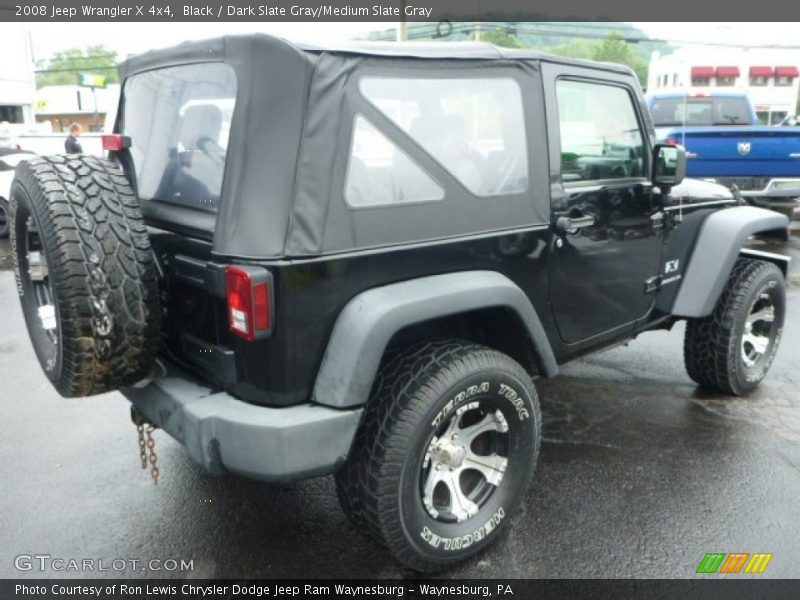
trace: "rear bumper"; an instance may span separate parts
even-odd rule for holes
[[[361,409],[341,410],[309,404],[283,408],[272,408],[248,404],[224,392],[218,392],[201,385],[180,369],[170,366],[165,374],[142,388],[125,388],[121,391],[146,418],[184,445],[192,458],[212,474],[219,475],[230,472],[254,479],[269,481],[283,481],[313,477],[333,473],[345,460],[361,416]]]

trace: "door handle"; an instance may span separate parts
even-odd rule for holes
[[[577,235],[581,229],[593,226],[595,224],[595,220],[594,216],[588,215],[580,215],[582,216],[572,218],[570,217],[559,217],[556,222],[556,228],[559,233],[567,235]]]

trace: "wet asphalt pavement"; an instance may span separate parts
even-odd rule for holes
[[[772,243],[764,249],[793,253],[795,260],[783,343],[767,381],[749,398],[731,399],[698,390],[683,371],[681,325],[670,332],[652,332],[627,345],[568,364],[556,380],[538,382],[544,418],[544,441],[534,485],[500,541],[480,556],[445,574],[456,577],[691,577],[706,552],[774,552],[764,577],[800,577],[800,231],[788,245]],[[7,241],[0,241],[0,458],[0,577],[58,576],[62,573],[21,573],[14,569],[14,556],[38,553],[64,558],[193,560],[192,577],[393,577],[410,575],[383,550],[354,531],[337,505],[332,478],[287,485],[263,485],[232,477],[213,479],[192,463],[177,443],[161,432],[155,433],[162,478],[157,488],[140,468],[138,448],[126,401],[119,394],[65,401],[54,392],[38,367],[24,327],[9,268]],[[116,576],[141,576],[145,573],[127,571]],[[170,576],[164,572],[148,572],[149,576]]]

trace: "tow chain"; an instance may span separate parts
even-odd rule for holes
[[[152,434],[156,428],[153,424],[147,422],[143,416],[139,412],[132,409],[131,416],[133,422],[137,429],[141,466],[143,470],[147,469],[149,464],[151,476],[155,485],[158,485],[158,481],[160,472],[157,463],[157,454],[155,448],[155,440]]]
[[[140,451],[141,466],[143,470],[147,468],[148,461],[147,457],[147,453],[145,437],[144,432],[144,423],[139,423],[141,424],[136,425],[138,433],[138,440]]]

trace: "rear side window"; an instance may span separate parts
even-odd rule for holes
[[[442,188],[415,162],[361,115],[357,115],[354,122],[353,135],[345,192],[345,200],[355,208],[442,200],[444,196]]]
[[[507,78],[463,79],[451,78],[431,79],[364,77],[360,83],[360,90],[364,97],[415,141],[470,192],[477,196],[495,196],[522,193],[528,189],[528,162],[521,91],[515,80]]]
[[[560,129],[562,178],[564,182],[642,177],[645,172],[643,135],[637,118],[632,96],[625,88],[610,85],[568,80],[559,80],[556,86]]]
[[[654,100],[651,110],[654,125],[659,127],[688,125],[696,126],[751,125],[751,119],[748,102],[745,98],[727,97],[716,97],[686,98],[678,97],[676,98],[663,98]]]
[[[126,80],[124,88],[124,134],[131,137],[131,154],[136,173],[139,198],[174,204],[203,211],[216,212],[219,205],[231,120],[235,104],[236,80],[233,69],[225,63],[199,63],[159,69],[134,75]]]

